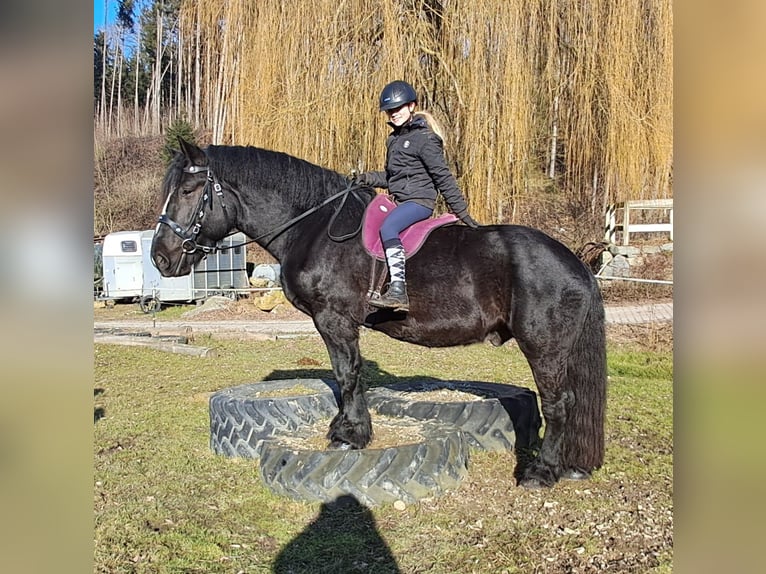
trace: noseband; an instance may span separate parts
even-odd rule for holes
[[[187,227],[183,227],[168,216],[164,211],[158,218],[159,223],[168,225],[175,234],[182,239],[182,251],[186,254],[191,254],[199,250],[207,254],[216,252],[218,248],[198,244],[197,240],[206,211],[206,203],[211,210],[213,205],[212,189],[218,197],[224,212],[226,212],[226,206],[223,200],[223,189],[212,171],[207,167],[193,165],[183,169],[184,172],[192,174],[207,171],[207,180],[195,210],[196,214]]]

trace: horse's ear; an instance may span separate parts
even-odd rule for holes
[[[203,151],[195,145],[184,140],[182,137],[178,136],[178,140],[181,150],[192,165],[202,166],[207,165],[207,159]]]

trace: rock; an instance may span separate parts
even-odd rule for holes
[[[180,316],[185,318],[198,316],[207,313],[231,307],[235,303],[232,299],[222,296],[211,296],[205,300],[203,304],[192,310],[185,312]]]
[[[637,247],[629,245],[628,246],[618,245],[610,245],[609,250],[614,256],[634,257],[640,255],[641,249]]]
[[[278,305],[287,303],[284,293],[280,290],[276,290],[267,293],[254,301],[254,302],[258,309],[265,311],[273,311]]]
[[[628,260],[628,258],[622,255],[618,255],[613,257],[605,267],[602,273],[603,276],[610,277],[630,277],[630,266]]]
[[[252,277],[249,281],[251,286],[254,288],[267,288],[271,286],[271,282],[266,278],[262,278]]]

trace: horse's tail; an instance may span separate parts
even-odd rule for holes
[[[604,308],[599,288],[594,278],[590,304],[586,318],[567,362],[567,375],[566,388],[575,394],[574,404],[569,408],[562,448],[562,468],[579,469],[589,472],[600,467],[604,461],[605,439],[604,435],[607,377],[605,324]]]

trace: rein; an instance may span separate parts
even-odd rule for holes
[[[191,254],[198,250],[208,254],[236,248],[255,242],[271,235],[275,236],[265,243],[269,243],[285,230],[342,196],[343,200],[336,209],[328,224],[328,235],[331,240],[341,242],[357,235],[361,229],[363,222],[363,217],[357,228],[351,232],[340,236],[335,236],[330,232],[335,220],[345,204],[350,194],[364,206],[364,201],[355,191],[363,186],[352,182],[345,188],[327,198],[321,203],[271,230],[243,243],[226,246],[207,246],[198,244],[196,240],[201,230],[202,222],[206,213],[205,206],[206,202],[212,210],[213,197],[209,190],[211,186],[219,200],[224,211],[227,212],[223,197],[223,188],[209,167],[193,165],[182,170],[187,173],[197,173],[207,170],[207,181],[195,211],[196,216],[185,229],[173,220],[163,211],[158,220],[160,224],[168,225],[174,233],[182,239],[182,251],[186,254]]]
[[[364,206],[364,202],[355,191],[363,186],[350,183],[346,188],[330,196],[321,203],[296,217],[263,234],[258,236],[247,243],[256,241],[273,234],[275,236],[265,244],[267,244],[274,239],[281,233],[299,221],[312,214],[339,197],[343,196],[343,199],[332,216],[328,225],[328,235],[333,241],[340,242],[344,241],[358,234],[361,229],[362,223],[361,219],[359,225],[353,232],[339,236],[333,236],[331,232],[331,228],[336,218],[344,206],[350,193]],[[229,249],[235,246],[224,248]]]

